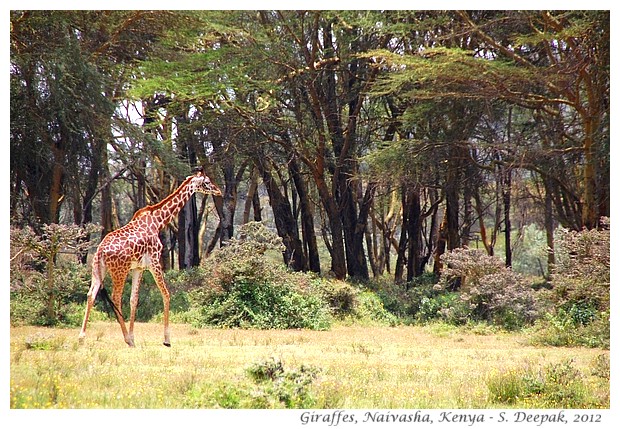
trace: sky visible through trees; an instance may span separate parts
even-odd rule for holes
[[[283,261],[294,270],[330,273],[337,278],[367,278],[388,273],[398,282],[411,280],[429,270],[440,271],[443,252],[475,245],[513,265],[513,251],[534,228],[548,252],[542,258],[544,275],[554,262],[554,230],[559,226],[573,230],[597,228],[610,213],[610,11],[103,11],[11,11],[10,15],[10,223],[17,227],[31,226],[36,231],[51,223],[100,224],[105,234],[127,222],[138,208],[157,202],[174,190],[196,165],[202,165],[224,195],[210,199],[192,199],[187,213],[196,212],[195,220],[179,219],[161,233],[167,269],[184,259],[179,250],[197,246],[202,257],[234,236],[238,225],[252,220],[265,221],[284,241]],[[195,224],[199,238],[188,240],[186,222]]]

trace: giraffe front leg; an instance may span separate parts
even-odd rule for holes
[[[130,317],[129,326],[128,337],[132,345],[134,342],[134,325],[136,314],[139,298],[139,293],[140,283],[142,278],[143,270],[139,269],[134,269],[132,272],[132,287],[130,301]]]
[[[165,283],[163,273],[161,266],[157,263],[153,263],[150,270],[162,295],[163,300],[164,312],[163,316],[164,330],[164,345],[170,348],[171,344],[170,342],[169,321],[169,317],[170,295]]]

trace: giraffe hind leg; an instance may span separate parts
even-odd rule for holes
[[[122,275],[117,273],[117,274],[113,276],[113,288],[112,295],[111,299],[113,304],[113,308],[117,318],[117,320],[121,328],[122,333],[126,343],[131,347],[135,346],[133,339],[130,335],[126,327],[125,321],[122,314],[122,294],[123,292],[125,279],[127,275],[128,270],[122,273]]]
[[[86,328],[90,312],[91,312],[98,291],[101,285],[101,281],[97,279],[93,278],[89,291],[87,295],[87,300],[85,312],[83,321],[80,333],[78,338],[80,343],[84,341],[86,334]]]
[[[91,280],[91,285],[87,295],[87,300],[85,312],[83,321],[80,333],[78,338],[80,343],[84,341],[86,334],[86,329],[89,316],[93,306],[98,292],[102,284],[102,280],[105,275],[105,266],[99,264],[98,260],[95,261],[98,261],[94,263]]]

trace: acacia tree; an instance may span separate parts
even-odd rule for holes
[[[374,81],[376,73],[369,60],[357,58],[356,53],[383,46],[391,38],[370,24],[379,15],[367,17],[365,12],[276,12],[261,12],[261,23],[270,40],[270,50],[278,55],[268,58],[279,76],[275,81],[278,86],[273,96],[294,121],[286,124],[288,139],[275,139],[277,143],[290,148],[311,174],[327,219],[330,236],[328,246],[331,256],[331,270],[337,278],[352,277],[368,278],[368,265],[363,245],[369,210],[375,191],[374,184],[367,184],[366,189],[359,177],[359,156],[366,144],[367,130],[360,128],[360,121],[363,116],[367,91]]]
[[[531,80],[529,85],[519,88],[510,85],[510,81],[494,81],[494,86],[499,87],[501,96],[510,101],[536,109],[543,114],[562,117],[564,123],[562,140],[552,142],[562,149],[578,150],[582,158],[580,165],[579,209],[578,226],[589,228],[597,227],[600,217],[608,215],[608,194],[606,168],[600,161],[608,158],[606,142],[607,137],[606,125],[609,112],[609,58],[610,53],[609,12],[599,11],[533,12],[507,13],[502,26],[485,25],[492,22],[488,17],[462,12],[458,13],[471,34],[482,42],[499,60],[504,59],[514,63],[514,68],[521,68]],[[575,119],[569,127],[567,119]],[[520,31],[507,34],[515,29]]]
[[[456,105],[479,100],[484,105],[496,101],[524,109],[530,119],[522,122],[523,126],[538,127],[544,137],[542,145],[532,138],[516,144],[510,133],[512,120],[508,119],[502,125],[506,139],[501,145],[493,144],[492,156],[485,161],[476,158],[480,153],[476,141],[463,134],[465,138],[427,137],[430,141],[452,141],[451,152],[447,157],[448,171],[445,192],[446,200],[445,235],[439,235],[438,249],[444,240],[455,242],[460,236],[449,234],[464,225],[466,233],[469,198],[474,197],[481,222],[485,204],[473,186],[474,195],[463,195],[463,209],[451,210],[459,200],[458,190],[448,184],[455,178],[460,180],[457,165],[469,157],[479,168],[496,172],[495,229],[502,223],[508,238],[510,233],[511,179],[515,169],[524,169],[543,176],[548,201],[553,203],[557,218],[566,225],[575,228],[596,226],[599,217],[608,213],[608,105],[609,75],[608,71],[609,39],[608,14],[598,12],[495,12],[483,11],[446,13],[432,18],[411,14],[401,18],[427,29],[422,38],[412,38],[415,49],[404,49],[399,52],[377,51],[366,53],[366,57],[379,59],[378,64],[385,70],[374,89],[376,96],[391,94],[414,101],[431,100],[437,107],[449,100]],[[549,206],[546,202],[547,228],[552,228]],[[479,123],[474,115],[468,128],[473,130]],[[488,251],[492,252],[492,242],[484,241]],[[463,224],[455,218],[460,212],[463,217]],[[510,263],[510,250],[508,246],[506,263]],[[471,150],[460,151],[465,143]],[[482,222],[481,233],[486,231]]]
[[[127,212],[165,196],[194,163],[203,164],[225,193],[215,201],[221,221],[211,246],[232,236],[240,183],[248,177],[254,203],[260,180],[269,194],[277,229],[285,244],[284,261],[298,269],[320,270],[314,224],[320,218],[335,277],[368,277],[368,260],[374,274],[388,268],[390,248],[397,252],[395,277],[410,279],[421,272],[434,253],[438,262],[442,251],[467,244],[477,224],[489,254],[502,226],[509,239],[514,179],[534,178],[550,238],[556,221],[575,229],[595,226],[598,216],[609,213],[609,14],[605,12],[467,11],[313,11],[155,12],[143,11],[77,12],[11,12],[11,213],[14,219],[54,219],[63,203],[73,209],[73,219],[85,222],[92,218],[92,205],[101,191],[102,223],[106,231],[112,228],[112,186],[129,188]],[[196,230],[185,219],[204,216],[205,202],[191,206],[175,232],[167,235],[170,247],[193,243]],[[145,124],[132,124],[119,106],[128,98],[142,101]],[[372,156],[397,163],[375,163],[381,174],[365,175]]]
[[[115,116],[115,108],[128,79],[126,73],[132,63],[146,58],[153,50],[166,27],[170,26],[174,15],[164,12],[133,11],[11,11],[11,161],[12,217],[16,220],[18,203],[26,201],[24,215],[31,222],[58,222],[62,204],[72,204],[74,222],[84,224],[92,219],[93,200],[102,192],[102,221],[105,233],[112,229],[110,184],[114,178],[108,168],[108,144],[115,143],[112,128],[123,120]]]
[[[112,106],[101,92],[105,78],[90,59],[76,26],[82,16],[77,13],[34,11],[11,11],[11,18],[11,191],[11,201],[16,202],[28,198],[28,212],[18,214],[16,205],[12,205],[12,215],[15,220],[18,215],[26,216],[24,220],[34,223],[57,223],[60,218],[60,208],[63,201],[77,198],[74,202],[76,222],[84,223],[92,218],[90,204],[82,205],[91,201],[97,188],[101,136],[105,131],[106,118],[111,116]],[[83,198],[81,185],[86,182],[86,189]]]

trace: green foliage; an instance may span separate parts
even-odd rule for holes
[[[562,228],[558,233],[556,256],[556,267],[552,282],[553,290],[551,299],[564,310],[571,311],[571,308],[576,306],[581,310],[588,308],[593,311],[608,311],[610,307],[610,229],[598,230],[569,231]],[[609,226],[609,219],[603,221]]]
[[[25,350],[61,350],[64,346],[64,339],[53,335],[37,332],[37,333],[26,338],[24,345]]]
[[[287,369],[281,360],[273,358],[257,362],[246,368],[246,373],[251,383],[241,382],[236,383],[224,382],[214,388],[197,383],[196,377],[192,374],[186,379],[181,379],[180,383],[185,399],[185,406],[193,408],[214,408],[237,409],[244,408],[263,409],[286,408],[310,408],[315,407],[317,402],[311,391],[311,386],[321,371],[317,368],[312,366],[302,365],[296,369]]]
[[[586,388],[585,376],[582,372],[575,368],[572,360],[568,359],[559,363],[550,364],[542,368],[536,369],[528,367],[516,370],[512,369],[499,374],[491,375],[487,381],[487,386],[491,401],[502,404],[514,404],[519,401],[526,404],[530,402],[535,403],[537,407],[554,408],[591,408],[601,406],[589,394]]]
[[[12,324],[25,324],[48,325],[62,324],[75,326],[80,323],[75,304],[85,298],[86,292],[90,277],[88,267],[78,262],[76,257],[80,256],[92,246],[92,241],[88,240],[89,236],[99,228],[91,225],[84,228],[76,225],[67,225],[51,224],[41,226],[41,233],[37,233],[31,228],[11,229],[11,271],[10,275],[11,291],[11,303],[10,307]],[[64,253],[73,253],[74,257],[67,257]]]
[[[556,245],[557,265],[551,282],[553,288],[545,294],[553,308],[533,328],[530,338],[534,344],[546,344],[560,346],[580,346],[610,348],[610,230],[603,230],[584,230],[579,232],[560,230]],[[603,223],[609,224],[609,220],[604,218]]]
[[[274,262],[264,254],[269,250],[281,250],[281,240],[259,223],[249,223],[240,228],[241,239],[233,239],[224,247],[215,251],[206,262],[206,282],[203,288],[192,290],[188,296],[192,307],[193,323],[198,326],[209,326],[272,329],[301,328],[314,329],[327,329],[330,325],[330,313],[321,293],[314,285],[313,275],[304,273],[290,272],[280,263]]]
[[[252,365],[247,369],[247,373],[257,385],[257,389],[253,392],[254,404],[260,408],[279,408],[283,406],[287,408],[313,408],[316,401],[309,388],[320,372],[317,367],[302,365],[297,370],[286,370],[282,361],[273,358]]]
[[[370,291],[361,291],[357,297],[357,304],[354,309],[352,316],[353,320],[359,323],[372,324],[377,323],[379,324],[393,326],[398,324],[398,318],[384,308],[382,301],[376,294]]]
[[[427,273],[406,284],[396,284],[391,277],[385,276],[373,279],[367,283],[367,287],[379,297],[385,309],[403,321],[413,321],[417,316],[420,310],[421,302],[424,298],[435,296],[440,293],[433,288],[437,278],[433,274]]]
[[[610,321],[608,312],[604,312],[598,313],[594,319],[585,325],[576,322],[570,313],[560,308],[553,313],[547,313],[544,318],[538,320],[528,332],[528,338],[531,343],[535,345],[548,345],[562,347],[576,347],[580,346],[585,347],[610,349]]]

